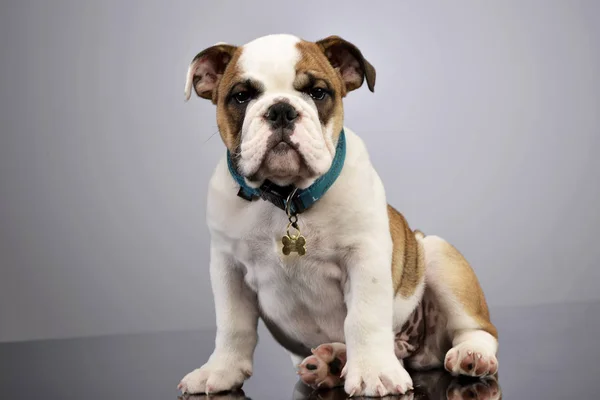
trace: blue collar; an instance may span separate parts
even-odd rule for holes
[[[311,186],[305,189],[298,189],[291,200],[290,210],[293,215],[298,214],[303,212],[309,208],[321,198],[333,184],[340,174],[345,161],[346,151],[346,143],[344,130],[342,129],[337,144],[336,153],[331,166],[327,173],[318,178]],[[292,186],[282,187],[275,184],[267,180],[257,189],[249,187],[242,176],[237,172],[232,162],[229,150],[227,153],[227,160],[230,173],[240,187],[238,196],[250,201],[260,197],[285,211],[287,202],[288,197],[296,188]]]

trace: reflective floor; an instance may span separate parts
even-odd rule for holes
[[[36,398],[47,399],[177,399],[179,395],[175,387],[185,374],[203,363],[212,351],[214,332],[207,331],[114,336],[79,339],[0,344],[0,397],[11,400]],[[518,308],[492,308],[492,317],[500,331],[499,380],[481,381],[455,380],[443,371],[413,374],[416,390],[401,399],[594,399],[600,397],[600,392],[595,385],[600,383],[600,342],[600,303]],[[260,342],[255,355],[254,375],[243,387],[244,392],[209,397],[213,399],[345,399],[344,391],[314,392],[298,382],[289,357],[269,336],[261,326]],[[208,399],[204,396],[190,396],[190,399]]]

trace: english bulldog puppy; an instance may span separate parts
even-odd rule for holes
[[[210,276],[215,304],[217,329],[214,352],[203,366],[183,377],[178,389],[188,393],[213,393],[238,389],[252,374],[253,355],[257,342],[257,324],[260,317],[278,342],[287,350],[305,383],[323,388],[343,385],[348,395],[379,396],[407,393],[414,385],[404,363],[417,370],[443,366],[454,375],[483,376],[497,372],[497,331],[490,321],[487,304],[475,274],[462,254],[444,239],[412,230],[399,212],[387,203],[385,190],[361,138],[344,125],[343,97],[364,84],[374,92],[376,71],[354,44],[334,35],[312,43],[288,34],[264,36],[241,46],[220,43],[203,50],[192,59],[186,76],[185,97],[187,101],[193,92],[215,104],[218,129],[226,149],[210,180],[206,216],[211,235],[210,254]]]

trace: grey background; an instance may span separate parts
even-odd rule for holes
[[[0,17],[0,341],[205,328],[214,326],[214,311],[208,276],[208,235],[204,218],[206,183],[224,148],[216,132],[214,109],[210,102],[196,99],[184,104],[183,89],[188,62],[199,51],[219,41],[241,44],[266,33],[291,32],[312,41],[335,33],[358,45],[378,72],[375,95],[364,88],[351,94],[346,101],[346,123],[364,138],[388,191],[389,202],[401,210],[414,228],[443,236],[457,246],[474,265],[492,309],[513,306],[600,300],[597,231],[600,221],[600,161],[596,156],[600,143],[600,1],[418,2],[303,1],[302,5],[275,1],[234,2],[176,1],[2,1]]]

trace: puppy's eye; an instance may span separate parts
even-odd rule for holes
[[[327,93],[325,89],[317,87],[316,87],[309,89],[309,94],[313,99],[318,100],[322,100],[326,97]]]
[[[241,91],[237,93],[234,94],[233,97],[237,103],[242,104],[248,101],[252,98],[250,91],[246,91],[248,90],[244,91]]]

